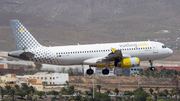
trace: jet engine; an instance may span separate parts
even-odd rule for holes
[[[134,57],[130,58],[125,58],[121,60],[118,61],[117,59],[115,62],[115,67],[127,68],[136,67],[134,66],[139,66],[140,65],[140,61],[138,57]]]

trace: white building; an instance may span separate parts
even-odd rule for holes
[[[42,81],[43,82],[47,82],[48,85],[55,85],[53,84],[58,85],[65,84],[67,80],[68,82],[69,80],[69,75],[66,73],[52,73],[44,72],[41,72],[37,73],[33,75],[24,75],[24,77],[29,78],[36,78]]]
[[[130,74],[137,75],[139,75],[139,71],[144,68],[140,67],[133,67],[131,68],[130,69]]]

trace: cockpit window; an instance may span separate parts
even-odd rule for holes
[[[166,48],[165,44],[164,46],[163,44],[162,48]]]

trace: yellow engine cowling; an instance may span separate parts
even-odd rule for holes
[[[140,65],[140,61],[138,57],[134,57],[130,58],[126,58],[122,59],[120,64],[117,66],[123,68],[128,68],[135,67]]]

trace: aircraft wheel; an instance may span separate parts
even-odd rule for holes
[[[153,71],[155,70],[155,67],[150,67],[150,70]]]
[[[89,75],[92,75],[94,73],[93,69],[89,69],[85,72]]]
[[[109,74],[109,70],[107,69],[103,69],[102,72],[103,75],[108,75]]]

